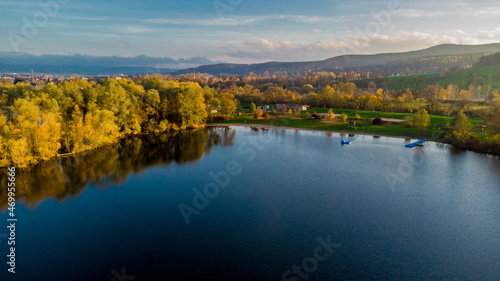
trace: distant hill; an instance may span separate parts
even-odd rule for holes
[[[288,74],[307,71],[330,71],[334,72],[367,71],[371,71],[377,74],[389,74],[396,73],[419,74],[431,72],[441,72],[456,65],[460,68],[469,67],[478,61],[483,56],[500,52],[500,43],[493,44],[479,45],[465,45],[445,44],[432,47],[422,50],[398,53],[390,53],[370,55],[345,55],[334,57],[320,61],[292,62],[271,62],[256,64],[230,64],[226,63],[209,65],[205,65],[173,72],[172,74],[201,73],[208,73],[214,75],[226,74],[235,75],[247,75],[251,73],[262,74],[267,71],[271,74],[277,72],[287,72]]]
[[[132,57],[106,56],[96,56],[73,54],[75,55],[52,55],[48,54],[42,55],[35,55],[26,53],[4,52],[0,52],[0,73],[30,73],[33,68],[35,73],[58,74],[99,75],[97,74],[143,74],[150,73],[167,72],[184,68],[215,63],[208,59],[203,57],[194,57],[187,59],[175,59],[167,57],[151,57],[143,55]]]
[[[20,74],[27,73],[31,73],[31,69],[33,69],[35,73],[40,74],[69,75],[89,75],[87,76],[106,75],[120,74],[129,75],[142,75],[148,73],[153,73],[162,72],[166,73],[178,70],[176,69],[157,68],[145,67],[110,66],[112,67],[102,66],[92,66],[70,65],[62,65],[58,66],[54,65],[32,65],[28,66],[22,65],[4,64],[0,64],[0,73],[15,73]]]

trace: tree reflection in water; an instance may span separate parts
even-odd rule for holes
[[[62,201],[69,197],[76,197],[83,192],[90,183],[100,188],[105,188],[111,184],[115,184],[126,181],[131,173],[138,173],[152,166],[169,165],[173,161],[181,165],[199,160],[205,153],[209,153],[214,146],[233,146],[236,131],[228,127],[214,127],[196,131],[176,133],[167,133],[159,135],[148,135],[123,139],[118,143],[98,149],[77,154],[73,156],[63,157],[57,160],[47,161],[26,169],[16,171],[16,201],[24,200],[28,206],[35,208],[43,199],[52,198]],[[7,208],[7,188],[0,188],[0,209],[3,213]],[[1,169],[2,176],[0,180],[0,186],[7,187],[7,169]]]

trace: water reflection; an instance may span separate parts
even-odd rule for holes
[[[228,127],[215,127],[197,131],[172,134],[164,134],[153,136],[130,137],[107,147],[67,157],[63,157],[58,160],[47,161],[28,169],[17,170],[16,181],[16,199],[25,201],[28,206],[34,208],[43,200],[50,197],[62,201],[69,197],[77,197],[90,183],[101,188],[105,188],[110,184],[124,182],[132,173],[138,173],[152,166],[169,165],[173,161],[181,165],[187,163],[199,160],[205,153],[209,153],[214,146],[233,146],[235,135],[235,130]],[[0,210],[5,211],[7,207],[7,197],[6,188],[1,188],[0,193]],[[7,186],[7,177],[0,178],[0,186]],[[3,168],[0,172],[4,175],[8,172]]]

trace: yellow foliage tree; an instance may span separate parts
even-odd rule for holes
[[[335,117],[334,113],[332,109],[329,109],[329,110],[326,116],[326,119],[330,120],[334,120],[335,118]]]

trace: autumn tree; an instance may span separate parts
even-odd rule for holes
[[[416,114],[414,119],[414,123],[416,127],[420,130],[423,130],[429,126],[430,122],[430,117],[426,109],[420,109]]]
[[[466,116],[463,112],[463,110],[462,110],[455,115],[451,123],[451,126],[454,132],[460,136],[460,137],[467,136],[472,128],[473,124],[468,121]]]
[[[334,120],[335,118],[335,117],[334,113],[332,109],[329,109],[328,113],[326,115],[326,119],[329,120]]]

